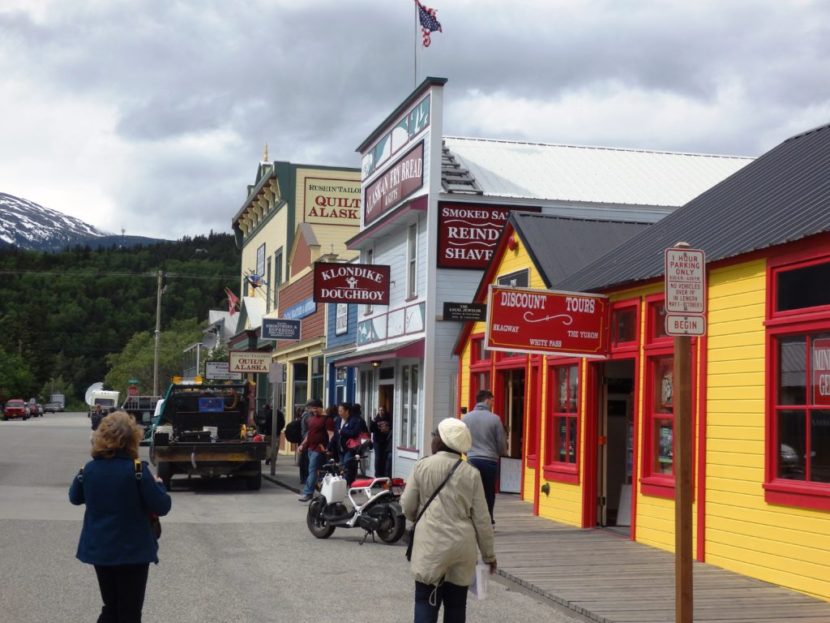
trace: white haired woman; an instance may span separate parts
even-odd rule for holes
[[[411,560],[411,572],[416,581],[414,623],[436,623],[442,603],[444,608],[444,623],[465,623],[467,591],[474,575],[478,548],[493,574],[497,568],[493,532],[480,474],[477,469],[461,460],[461,455],[469,450],[472,442],[468,427],[458,418],[448,418],[440,422],[432,440],[432,455],[417,462],[408,481],[401,501],[405,515],[414,522],[421,511],[426,507],[416,525]]]

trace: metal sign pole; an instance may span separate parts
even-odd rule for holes
[[[692,521],[692,497],[691,450],[692,446],[691,405],[691,336],[676,336],[674,340],[673,387],[675,480],[675,597],[676,623],[692,623],[693,619]]]

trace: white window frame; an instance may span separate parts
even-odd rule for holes
[[[349,305],[345,303],[337,303],[335,306],[335,335],[342,335],[348,332],[348,309]]]
[[[407,301],[417,297],[417,251],[418,229],[418,222],[410,224],[407,231]]]

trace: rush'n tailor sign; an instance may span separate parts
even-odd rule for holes
[[[364,225],[369,224],[423,186],[423,165],[424,145],[423,141],[393,164],[379,177],[366,187],[364,199]]]
[[[271,352],[254,352],[230,351],[229,356],[229,368],[230,372],[252,373],[267,373],[269,369],[269,365],[271,361]]]
[[[511,211],[517,208],[526,211],[540,212],[540,207],[517,207],[501,206],[497,207],[458,203],[441,203],[439,206],[438,267],[482,270],[486,268],[494,252],[499,238]]]
[[[388,305],[390,293],[390,265],[328,263],[324,262],[316,262],[314,266],[314,301],[318,303],[356,303],[372,305]]]
[[[488,315],[485,338],[487,349],[505,351],[601,358],[607,356],[608,348],[609,305],[606,297],[598,295],[510,287],[491,285],[488,297]]]

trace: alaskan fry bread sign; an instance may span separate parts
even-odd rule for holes
[[[600,295],[491,285],[488,296],[488,315],[485,337],[486,349],[537,354],[573,356],[591,358],[604,358],[608,353],[610,307],[606,297]]]

